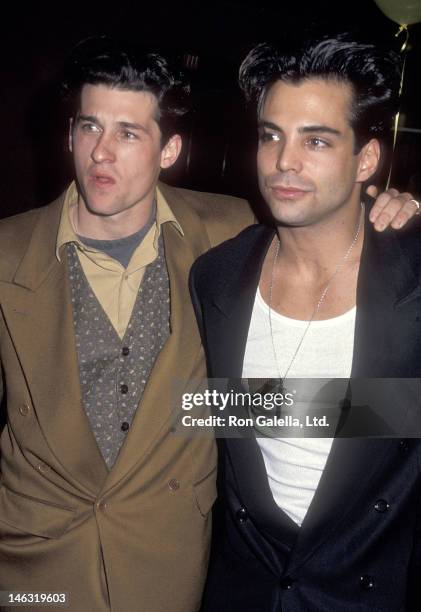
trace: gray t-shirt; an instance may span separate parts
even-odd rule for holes
[[[112,258],[120,262],[126,269],[135,250],[142,241],[155,222],[156,214],[156,202],[154,204],[151,215],[145,226],[135,233],[123,238],[108,240],[102,240],[94,239],[78,235],[79,240],[86,246],[89,247],[94,248],[105,253]]]

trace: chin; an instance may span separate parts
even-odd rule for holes
[[[91,193],[87,192],[84,200],[88,211],[94,214],[102,215],[115,214],[116,210],[114,209],[118,208],[115,197],[110,197],[110,194],[105,194]]]
[[[99,216],[111,216],[116,214],[121,211],[115,209],[111,206],[107,206],[102,203],[96,203],[89,200],[86,205],[87,211],[91,214]]]
[[[297,205],[297,203],[292,204],[290,203],[282,203],[277,202],[276,204],[270,207],[270,211],[275,222],[280,225],[297,226],[306,225],[309,215]]]

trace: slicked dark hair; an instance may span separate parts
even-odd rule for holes
[[[102,36],[87,39],[79,43],[70,54],[65,62],[62,86],[63,97],[70,105],[70,113],[75,116],[79,108],[81,90],[85,84],[103,85],[122,90],[151,93],[156,97],[158,104],[158,112],[156,118],[162,134],[161,143],[163,147],[170,137],[180,131],[181,119],[190,109],[190,88],[180,71],[171,69],[168,60],[156,53],[147,53],[132,42],[115,40]]]
[[[292,49],[288,49],[266,43],[260,44],[250,51],[240,67],[239,82],[247,100],[257,104],[258,115],[261,112],[267,92],[274,83],[279,80],[296,84],[308,79],[323,79],[346,83],[351,86],[353,97],[351,107],[350,124],[354,132],[356,154],[373,137],[383,140],[392,125],[392,120],[399,107],[399,88],[401,67],[399,56],[391,50],[384,50],[374,45],[357,42],[348,34],[342,34],[332,38],[326,37],[308,40]]]

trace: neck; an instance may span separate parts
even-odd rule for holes
[[[73,209],[71,218],[73,227],[76,234],[89,238],[100,240],[112,240],[126,237],[135,233],[142,229],[150,220],[154,210],[154,200],[153,195],[148,202],[142,202],[141,206],[134,206],[115,214],[109,215],[101,215],[91,211],[87,207],[80,195],[77,204]]]
[[[349,226],[346,231],[342,225],[336,226],[335,243],[330,239],[335,228],[331,226],[319,228],[316,240],[312,232],[305,232],[305,240],[293,232],[280,231],[281,241],[275,237],[265,259],[260,280],[260,287],[263,297],[272,309],[291,318],[309,321],[321,319],[329,319],[345,312],[355,305],[360,256],[363,242],[363,216],[361,208],[355,217],[353,227]]]
[[[303,227],[278,227],[278,233],[281,243],[279,254],[279,259],[283,267],[287,267],[299,274],[313,274],[319,276],[329,272],[346,254],[352,243],[352,250],[349,254],[349,262],[359,261],[363,244],[364,226],[363,210],[358,204],[343,215],[321,221],[315,225]]]

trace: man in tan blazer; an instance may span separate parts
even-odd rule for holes
[[[175,381],[204,376],[204,361],[187,288],[188,271],[198,255],[254,221],[246,202],[234,198],[194,193],[157,184],[160,169],[175,163],[182,141],[172,126],[182,108],[175,97],[183,91],[160,56],[139,56],[104,40],[83,44],[69,61],[66,87],[79,93],[70,132],[70,145],[74,158],[76,182],[52,205],[2,221],[0,231],[0,343],[3,392],[7,400],[7,421],[1,440],[0,533],[0,591],[67,593],[70,609],[82,612],[170,611],[188,612],[198,609],[206,569],[211,522],[209,513],[215,498],[216,453],[213,441],[175,436],[171,431],[173,409],[177,404]],[[156,347],[143,371],[125,367],[134,350],[137,364],[144,358],[140,335]],[[156,303],[141,302],[138,289],[147,281],[162,290]],[[167,271],[146,275],[160,255],[161,237]],[[90,310],[83,321],[72,307],[75,302]],[[159,324],[164,325],[169,322],[165,338],[150,332]],[[104,335],[94,321],[102,307],[103,322]],[[84,339],[88,331],[94,335],[95,352]]]
[[[206,571],[211,524],[210,511],[215,498],[216,451],[212,439],[179,437],[171,431],[173,411],[178,405],[182,387],[178,382],[205,376],[203,355],[188,294],[187,279],[191,264],[202,253],[254,221],[247,204],[239,199],[172,188],[158,183],[159,171],[175,163],[182,143],[175,122],[183,111],[183,89],[160,56],[142,55],[104,39],[81,44],[69,61],[66,86],[76,102],[68,140],[75,164],[75,183],[53,204],[0,222],[0,352],[2,391],[7,410],[1,438],[0,527],[0,610],[7,610],[12,602],[35,603],[53,597],[79,612],[193,612],[198,610]],[[378,208],[387,202],[393,214],[403,203],[383,195]]]

